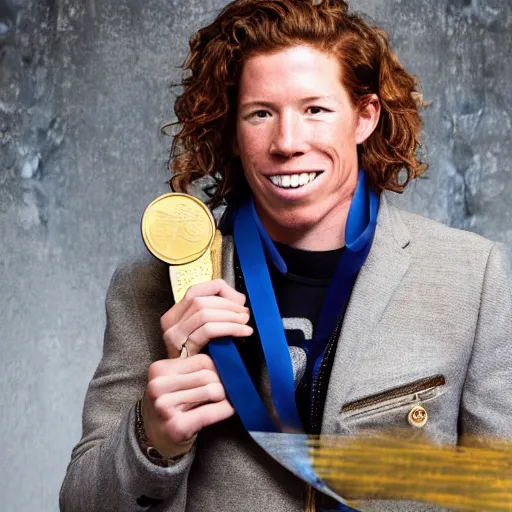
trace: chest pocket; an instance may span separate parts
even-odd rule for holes
[[[373,395],[362,398],[345,404],[340,411],[339,424],[342,434],[352,434],[358,431],[367,430],[381,431],[391,429],[408,429],[419,434],[421,430],[428,427],[429,423],[439,417],[440,409],[439,404],[436,398],[443,394],[446,381],[444,375],[434,375],[400,386],[388,389]]]

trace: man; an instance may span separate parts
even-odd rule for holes
[[[211,25],[192,37],[183,92],[175,107],[181,129],[173,144],[174,187],[182,191],[196,178],[210,174],[218,181],[212,207],[225,199],[223,279],[193,286],[182,300],[172,304],[166,265],[150,260],[122,267],[115,273],[107,299],[108,321],[103,358],[90,385],[85,405],[83,438],[74,450],[61,493],[61,510],[159,510],[174,511],[305,510],[306,486],[258,447],[244,429],[241,411],[236,414],[211,358],[205,351],[210,341],[225,336],[239,338],[238,348],[250,375],[269,403],[260,343],[268,342],[260,329],[247,261],[247,243],[263,246],[271,284],[267,309],[278,307],[295,362],[296,405],[305,432],[346,434],[400,428],[403,435],[453,445],[470,441],[474,436],[509,438],[512,432],[511,354],[512,304],[499,246],[472,234],[453,230],[392,207],[383,191],[400,191],[425,168],[416,158],[420,127],[415,80],[399,64],[383,32],[350,13],[342,0],[326,0],[318,4],[297,0],[241,0],[230,3]],[[427,504],[370,500],[364,510],[434,510]],[[244,222],[257,227],[259,235],[243,242]]]

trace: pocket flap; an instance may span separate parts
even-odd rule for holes
[[[364,409],[370,409],[383,405],[384,403],[393,401],[408,397],[411,395],[417,395],[417,401],[423,401],[431,398],[429,393],[434,391],[441,386],[445,385],[446,381],[443,375],[440,374],[428,377],[403,385],[391,388],[370,396],[365,397],[348,403],[343,406],[340,412],[345,413],[357,411]]]

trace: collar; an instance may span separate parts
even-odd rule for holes
[[[396,193],[392,192],[383,192],[380,196],[379,210],[377,220],[378,231],[387,239],[389,243],[396,245],[399,250],[404,249],[411,243],[411,234],[402,217],[400,209],[393,204],[394,197],[396,197]]]

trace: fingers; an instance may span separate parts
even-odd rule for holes
[[[208,426],[226,419],[233,415],[235,411],[229,402],[226,399],[219,402],[207,404],[179,414],[175,414],[167,423],[166,427],[170,436],[178,442],[184,442],[192,438],[202,429]]]
[[[185,341],[188,340],[187,347],[189,356],[197,354],[211,339],[223,336],[233,336],[240,337],[249,336],[254,332],[252,328],[246,325],[250,318],[248,312],[235,312],[230,310],[218,309],[201,309],[188,317],[174,325],[164,332],[163,337],[169,353],[170,347],[174,347],[175,351],[180,351]]]
[[[245,295],[230,287],[222,278],[192,286],[187,292],[182,300],[173,306],[162,318],[162,329],[164,332],[172,325],[176,324],[185,314],[191,305],[194,306],[192,312],[196,311],[201,308],[204,301],[198,301],[199,298],[212,298],[216,296],[225,299],[224,306],[218,306],[226,310],[226,302],[234,303],[232,306],[227,306],[228,309],[238,307],[238,312],[243,312],[246,299]],[[211,308],[211,305],[204,306]]]
[[[222,279],[218,279],[194,285],[188,290],[183,300],[191,300],[196,297],[205,296],[211,296],[218,295],[238,304],[242,306],[245,304],[246,299],[245,295],[239,292],[230,286]]]
[[[219,279],[192,286],[182,300],[175,305],[161,317],[161,326],[164,340],[169,358],[178,358],[186,342],[188,357],[199,353],[206,344],[214,337],[229,336],[241,337],[250,336],[254,330],[246,325],[249,320],[249,309],[244,306],[246,300],[245,296],[228,285],[225,281]]]
[[[146,391],[151,399],[155,400],[163,394],[192,389],[203,386],[220,382],[219,377],[214,371],[204,369],[196,372],[183,374],[176,374],[172,377],[164,376],[158,377],[149,382]]]
[[[148,381],[143,400],[143,416],[146,433],[152,445],[166,457],[188,452],[193,443],[194,436],[204,427],[225,419],[234,414],[234,410],[227,400],[225,391],[212,359],[207,354],[198,354],[185,359],[165,359],[154,362],[149,366]]]
[[[216,368],[211,358],[205,354],[197,354],[195,356],[183,359],[166,359],[155,361],[150,365],[148,375],[148,383],[160,377],[169,377],[174,379],[176,374],[186,374],[198,372],[202,370],[209,370],[217,374]]]
[[[161,317],[161,324],[162,332],[166,332],[171,327],[177,323],[193,315],[197,312],[204,309],[216,309],[234,312],[235,313],[249,313],[249,309],[243,305],[219,296],[209,296],[205,297],[196,297],[189,302],[185,310],[182,309],[184,305],[180,302],[174,306]],[[180,308],[180,311],[182,311],[181,316],[177,317],[180,313],[176,313],[175,308]]]
[[[247,337],[253,334],[253,328],[247,325],[227,322],[212,322],[203,325],[188,337],[187,347],[190,355],[194,355],[199,353],[206,344],[213,339],[232,336],[235,337]]]
[[[236,412],[226,398],[220,402],[207,404],[184,413],[187,423],[190,425],[190,429],[197,433],[202,429],[210,425],[231,417]]]
[[[176,413],[175,409],[183,411],[187,411],[196,407],[202,404],[219,402],[226,399],[224,388],[220,382],[214,382],[195,388],[163,394],[154,403],[155,409],[162,419],[168,420]]]

